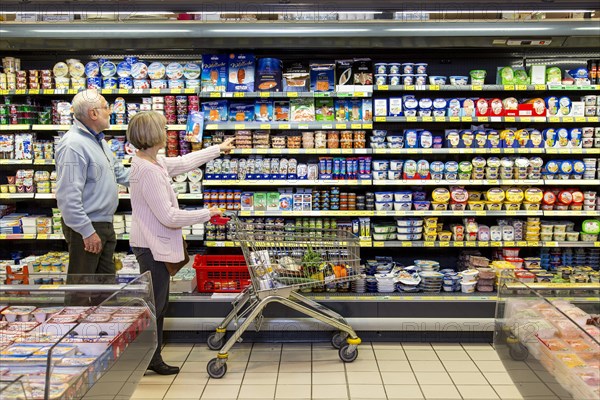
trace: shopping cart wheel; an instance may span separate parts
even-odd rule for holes
[[[346,343],[346,344],[339,348],[339,356],[342,361],[347,363],[352,362],[358,357],[358,350],[354,345],[352,350],[349,349],[351,345],[350,345]]]
[[[226,373],[227,371],[227,365],[226,363],[220,364],[218,359],[217,358],[213,358],[208,362],[207,367],[207,372],[211,378],[218,379],[222,378]]]
[[[223,347],[224,341],[224,337],[218,338],[217,340],[217,337],[218,333],[214,332],[209,335],[209,336],[207,340],[207,345],[209,349],[214,350],[219,350]]]
[[[334,348],[339,349],[346,341],[347,336],[348,338],[348,334],[344,332],[338,332],[333,335],[333,336],[331,340],[331,343]]]
[[[522,344],[520,343],[516,343],[518,344],[509,344],[509,353],[512,359],[516,361],[524,361],[528,358],[529,352],[527,348]]]

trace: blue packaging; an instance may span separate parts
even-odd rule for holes
[[[315,63],[310,65],[311,91],[316,92],[329,92],[335,90],[335,64],[319,64]]]
[[[347,99],[340,99],[336,98],[334,102],[335,112],[335,119],[336,121],[345,122],[349,121],[349,117],[350,101]]]
[[[90,78],[91,77],[96,77],[98,76],[100,72],[100,68],[98,62],[92,61],[88,62],[85,66],[85,73],[86,77]]]
[[[282,75],[283,63],[280,59],[274,58],[262,58],[257,60],[256,81],[256,87],[257,91],[261,91],[278,92],[282,91]]]
[[[192,111],[188,114],[188,118],[186,128],[186,133],[185,140],[189,142],[201,143],[203,138],[204,120],[204,112]]]
[[[135,79],[146,79],[148,75],[148,66],[144,63],[140,62],[136,62],[138,63],[132,64],[131,71],[131,76]]]
[[[117,75],[120,77],[129,77],[131,74],[131,64],[125,61],[120,63],[117,66]]]
[[[461,116],[472,117],[476,116],[475,103],[472,99],[468,98],[462,100],[461,109]]]
[[[111,77],[115,75],[117,71],[117,68],[115,64],[111,62],[105,62],[101,64],[100,65],[100,72],[102,76],[106,78]]]
[[[405,143],[405,148],[418,148],[419,146],[418,134],[417,130],[416,130],[409,129],[404,131]]]
[[[273,101],[269,100],[259,100],[255,102],[255,120],[261,122],[269,122],[273,121]]]
[[[228,56],[224,54],[216,55],[207,54],[202,56],[203,64],[201,78],[201,92],[224,92],[227,88],[227,74]]]
[[[570,139],[570,146],[574,148],[580,148],[582,144],[582,129],[577,127],[578,128],[574,128],[570,129],[569,133]]]
[[[133,87],[133,82],[131,78],[129,77],[121,77],[118,79],[119,89],[132,89]]]
[[[361,99],[350,99],[349,108],[349,120],[352,121],[363,121],[363,112],[362,114],[363,100]]]
[[[204,115],[204,119],[207,121],[219,122],[220,121],[228,121],[228,103],[225,99],[220,101],[206,102],[202,103],[202,110]]]
[[[105,89],[117,89],[118,83],[117,79],[115,78],[105,78],[104,80],[103,78],[102,88]]]
[[[87,78],[87,88],[90,89],[101,89],[102,85],[102,79],[99,77],[89,77],[91,78]]]
[[[253,54],[232,54],[229,55],[228,62],[228,76],[227,91],[234,92],[254,92],[255,63],[255,58]]]
[[[255,111],[254,104],[248,104],[234,103],[230,104],[229,111],[229,120],[236,122],[243,122],[254,121],[255,116],[254,111]]]
[[[101,65],[108,61],[108,59],[103,58],[99,58],[101,59],[98,59],[98,64]]]
[[[128,64],[132,65],[138,62],[139,61],[138,57],[131,56],[128,56],[124,57],[125,62],[130,63]]]

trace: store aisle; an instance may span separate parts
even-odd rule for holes
[[[306,344],[240,344],[231,350],[227,375],[221,380],[209,379],[206,370],[206,362],[215,356],[215,352],[208,350],[204,344],[169,344],[162,352],[166,362],[182,367],[179,376],[159,376],[149,372],[143,379],[134,395],[135,399],[388,399],[472,399],[479,400],[496,399],[511,400],[524,399],[554,400],[560,398],[540,381],[536,372],[519,363],[515,365],[517,382],[513,381],[494,350],[489,344],[389,343],[367,342],[360,346],[359,358],[354,363],[344,364],[339,360],[337,352],[328,343]],[[520,385],[522,391],[535,397],[523,396],[515,385]]]

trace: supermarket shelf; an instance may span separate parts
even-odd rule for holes
[[[472,241],[462,242],[450,241],[446,242],[434,241],[380,241],[360,240],[360,247],[372,247],[376,248],[383,247],[439,247],[468,248],[491,247],[497,248],[502,247],[600,247],[600,242],[547,242],[540,241],[536,242],[518,241],[492,241],[488,242]],[[240,247],[237,243],[233,241],[204,241],[205,247]]]
[[[238,247],[240,246],[236,243],[232,241],[211,241],[205,240],[203,244],[207,247]]]
[[[364,86],[365,91],[331,92],[250,92],[203,92],[199,93],[199,98],[294,98],[298,97],[303,98],[344,98],[371,97],[372,86]]]
[[[35,239],[37,235],[33,234],[0,234],[0,240],[28,240]]]
[[[598,122],[600,117],[512,117],[508,116],[496,117],[417,117],[392,117],[376,116],[374,118],[374,122],[396,122],[400,123],[405,122],[413,122],[417,123],[422,122],[439,122],[443,123],[450,122],[502,122],[545,123],[575,123]]]
[[[545,149],[543,148],[525,148],[521,149],[511,148],[467,148],[469,149],[461,148],[450,148],[428,149],[423,149],[419,148],[413,149],[403,148],[401,149],[372,149],[372,154],[385,154],[396,155],[415,154],[419,155],[424,154],[497,154],[543,154]],[[591,149],[594,150],[600,150],[600,149]]]
[[[36,199],[56,199],[56,197],[55,193],[36,193],[35,196]]]
[[[539,84],[537,85],[379,85],[374,87],[374,91],[535,91],[557,90],[580,91],[585,91],[600,90],[600,85],[551,85]]]
[[[548,148],[550,149],[545,149],[545,154],[581,154],[596,155],[600,154],[600,148],[578,148],[568,149]]]
[[[27,124],[16,124],[14,125],[0,125],[0,131],[20,131],[29,130],[29,125]]]
[[[55,165],[55,160],[53,159],[37,159],[33,160],[33,165]]]
[[[30,165],[32,164],[32,160],[22,160],[4,159],[0,159],[0,165]]]
[[[224,130],[267,129],[276,129],[283,130],[296,129],[300,130],[305,129],[335,129],[352,130],[373,129],[373,123],[364,121],[348,122],[341,122],[327,121],[325,122],[272,122],[268,123],[258,122],[217,122],[219,123],[212,122],[205,125],[205,130]]]
[[[204,180],[202,184],[206,187],[213,186],[241,186],[245,187],[252,186],[328,186],[358,186],[371,185],[372,181],[369,179],[367,180],[318,180],[314,181],[310,180],[295,180],[291,181],[287,180],[266,180],[262,181],[258,180],[253,181],[237,180]]]
[[[70,129],[71,125],[47,125],[35,124],[31,126],[31,130],[36,131],[66,131]],[[106,131],[125,131],[128,129],[128,125],[111,125]],[[169,130],[186,130],[186,125],[180,124],[174,124],[172,125],[167,125]],[[26,127],[25,130],[29,130],[29,125],[22,125]]]
[[[452,181],[444,180],[423,180],[415,179],[413,180],[373,180],[372,182],[374,186],[438,186],[436,185],[444,186],[448,185],[469,186],[484,186],[507,185],[544,185],[544,180],[450,180]]]
[[[271,154],[273,155],[290,154],[325,155],[350,154],[350,155],[357,154],[372,154],[372,149],[341,149],[336,149],[234,149],[230,154],[234,155],[253,154]]]
[[[549,180],[545,180],[545,184],[549,186],[573,186],[575,187],[584,185],[587,186],[596,186],[600,185],[600,179],[592,180],[587,180],[577,179],[579,180],[571,179],[566,180],[556,179]]]
[[[121,95],[134,94],[196,94],[199,89],[192,88],[186,88],[182,89],[103,89],[99,92],[104,95],[117,94]],[[1,90],[0,95],[73,95],[77,94],[80,90],[72,89],[30,89],[28,90]]]
[[[35,194],[33,193],[1,193],[0,195],[0,199],[33,199]]]
[[[326,211],[253,211],[243,210],[238,213],[240,217],[263,216],[280,216],[303,217],[313,216],[316,217],[346,217],[351,216],[394,217],[434,216],[491,216],[495,217],[506,216],[541,216],[545,215],[543,211],[528,211],[524,210],[514,211],[435,211],[431,210],[423,211],[384,211],[362,210]]]
[[[585,217],[583,216],[597,217],[600,213],[600,212],[596,211],[543,211],[543,215],[546,216],[554,216],[577,217]]]
[[[35,239],[40,240],[64,240],[64,236],[61,234],[0,234],[0,240],[31,240]],[[185,240],[196,240],[201,241],[204,237],[201,235],[183,235]],[[130,234],[121,234],[117,236],[117,240],[130,240]]]

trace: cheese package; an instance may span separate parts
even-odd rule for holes
[[[202,56],[203,63],[202,67],[201,82],[201,92],[222,92],[226,91],[227,85],[227,68],[228,56],[224,54],[218,55],[206,54]]]
[[[255,58],[253,54],[230,54],[228,61],[228,72],[227,91],[234,92],[253,92],[255,87],[254,83],[255,73]]]

